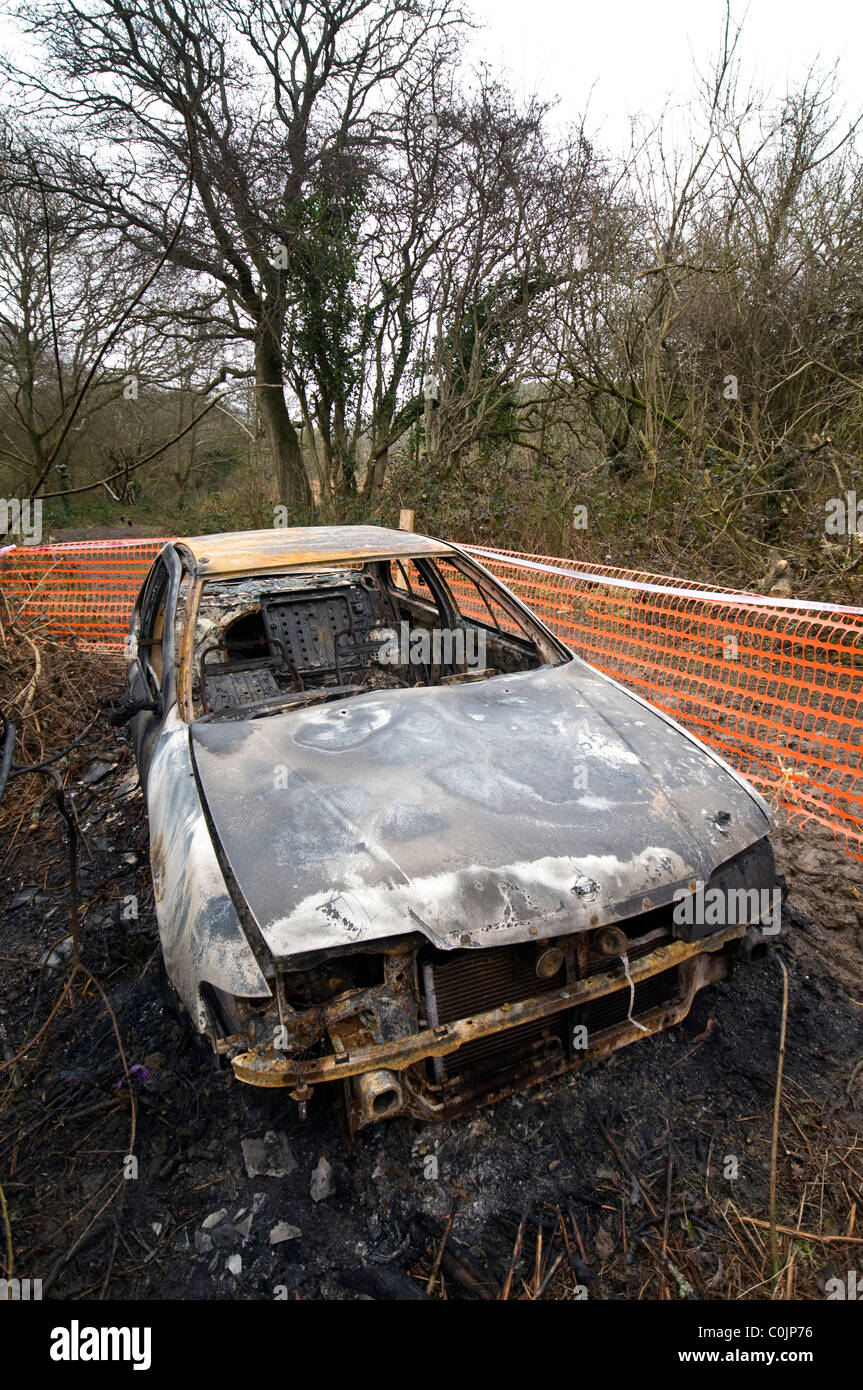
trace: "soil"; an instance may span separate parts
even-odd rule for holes
[[[128,741],[100,718],[61,767],[80,830],[78,885],[82,971],[68,975],[69,867],[63,822],[52,802],[17,801],[0,847],[4,881],[0,933],[0,1046],[17,1064],[0,1073],[0,1167],[18,1276],[43,1279],[44,1296],[77,1299],[307,1299],[498,1298],[509,1280],[509,1298],[823,1298],[825,1281],[863,1263],[863,1243],[830,1238],[858,1234],[863,1207],[863,873],[827,830],[813,822],[784,824],[774,835],[778,864],[787,881],[783,929],[771,957],[702,992],[681,1026],[621,1051],[593,1068],[439,1127],[400,1120],[373,1126],[346,1149],[334,1114],[322,1101],[303,1124],[289,1098],[243,1087],[215,1063],[169,1006],[161,984],[144,806]],[[771,1137],[783,995],[781,961],[789,972],[787,1036],[777,1163],[778,1222],[800,1236],[779,1235],[780,1278],[772,1279],[767,1223]],[[249,1175],[258,1165],[281,1173]]]

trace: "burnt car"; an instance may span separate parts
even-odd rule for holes
[[[458,546],[402,531],[358,526],[274,530],[180,539],[163,548],[140,591],[129,637],[126,703],[116,717],[130,726],[149,815],[152,873],[166,977],[198,1031],[251,1087],[285,1087],[304,1112],[316,1087],[340,1096],[351,1132],[385,1117],[447,1118],[679,1023],[702,987],[728,975],[735,960],[762,952],[774,882],[770,809],[738,774],[668,717],[569,651],[508,589]],[[693,908],[736,899],[745,911],[711,913]]]

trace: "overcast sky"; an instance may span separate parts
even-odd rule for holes
[[[720,46],[725,0],[547,0],[465,0],[465,5],[483,27],[464,54],[467,64],[484,62],[507,71],[511,83],[520,94],[559,99],[558,118],[575,120],[587,109],[589,133],[620,153],[628,141],[629,117],[642,113],[657,117],[667,100],[684,107],[695,94],[698,70],[707,71]],[[860,75],[863,70],[863,4],[855,0],[746,0],[732,0],[732,16],[745,22],[740,49],[744,71],[761,87],[779,94],[802,77],[814,62],[826,71],[839,61],[840,88],[850,112],[860,101]],[[0,14],[0,45],[22,52],[10,22]]]
[[[475,17],[487,26],[472,46],[471,57],[506,67],[517,91],[559,97],[561,117],[575,119],[589,105],[589,130],[618,151],[628,138],[630,115],[659,115],[667,96],[675,103],[688,103],[697,87],[696,68],[705,71],[719,48],[725,0],[503,0],[466,0]],[[732,0],[732,18],[745,19],[740,49],[744,69],[762,87],[780,94],[815,62],[827,70],[839,59],[839,79],[849,111],[860,99],[860,75],[863,70],[863,5],[853,0],[750,0],[749,5]]]

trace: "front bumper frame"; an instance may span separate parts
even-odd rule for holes
[[[402,1072],[431,1057],[446,1057],[468,1043],[564,1012],[621,990],[628,982],[620,959],[612,967],[541,996],[507,1004],[434,1028],[425,1028],[406,1037],[375,1043],[361,1026],[355,1027],[350,1043],[344,1042],[341,1050],[325,1056],[297,1059],[278,1052],[271,1041],[234,1056],[231,1062],[235,1076],[244,1083],[265,1088],[287,1088],[301,1092],[316,1085],[347,1080],[374,1071]],[[697,990],[729,973],[729,948],[744,937],[748,926],[735,923],[693,943],[677,940],[660,946],[628,964],[633,986],[680,965],[686,968],[678,998],[640,1018],[641,1028],[627,1020],[598,1035],[583,1053],[554,1068],[553,1074],[573,1069],[585,1061],[676,1023],[687,1014]],[[424,1115],[437,1108],[428,1098],[417,1102]]]

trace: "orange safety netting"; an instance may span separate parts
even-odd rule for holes
[[[580,655],[674,717],[764,790],[771,790],[792,812],[817,819],[843,837],[848,853],[863,859],[863,609],[770,598],[605,567],[581,571],[571,561],[471,548],[471,552]]]
[[[466,547],[580,655],[677,719],[763,789],[771,790],[792,812],[817,819],[842,837],[850,854],[863,859],[863,609],[763,597],[655,575],[593,565],[589,572],[564,559]],[[76,635],[85,645],[121,647],[136,594],[164,538],[15,548],[0,554],[0,584],[10,610],[47,633]]]
[[[118,649],[124,645],[135,600],[153,560],[166,543],[165,538],[82,542],[35,547],[19,546],[0,552],[0,589],[7,603],[0,611],[0,621],[8,609],[50,636],[75,636],[85,645]]]

